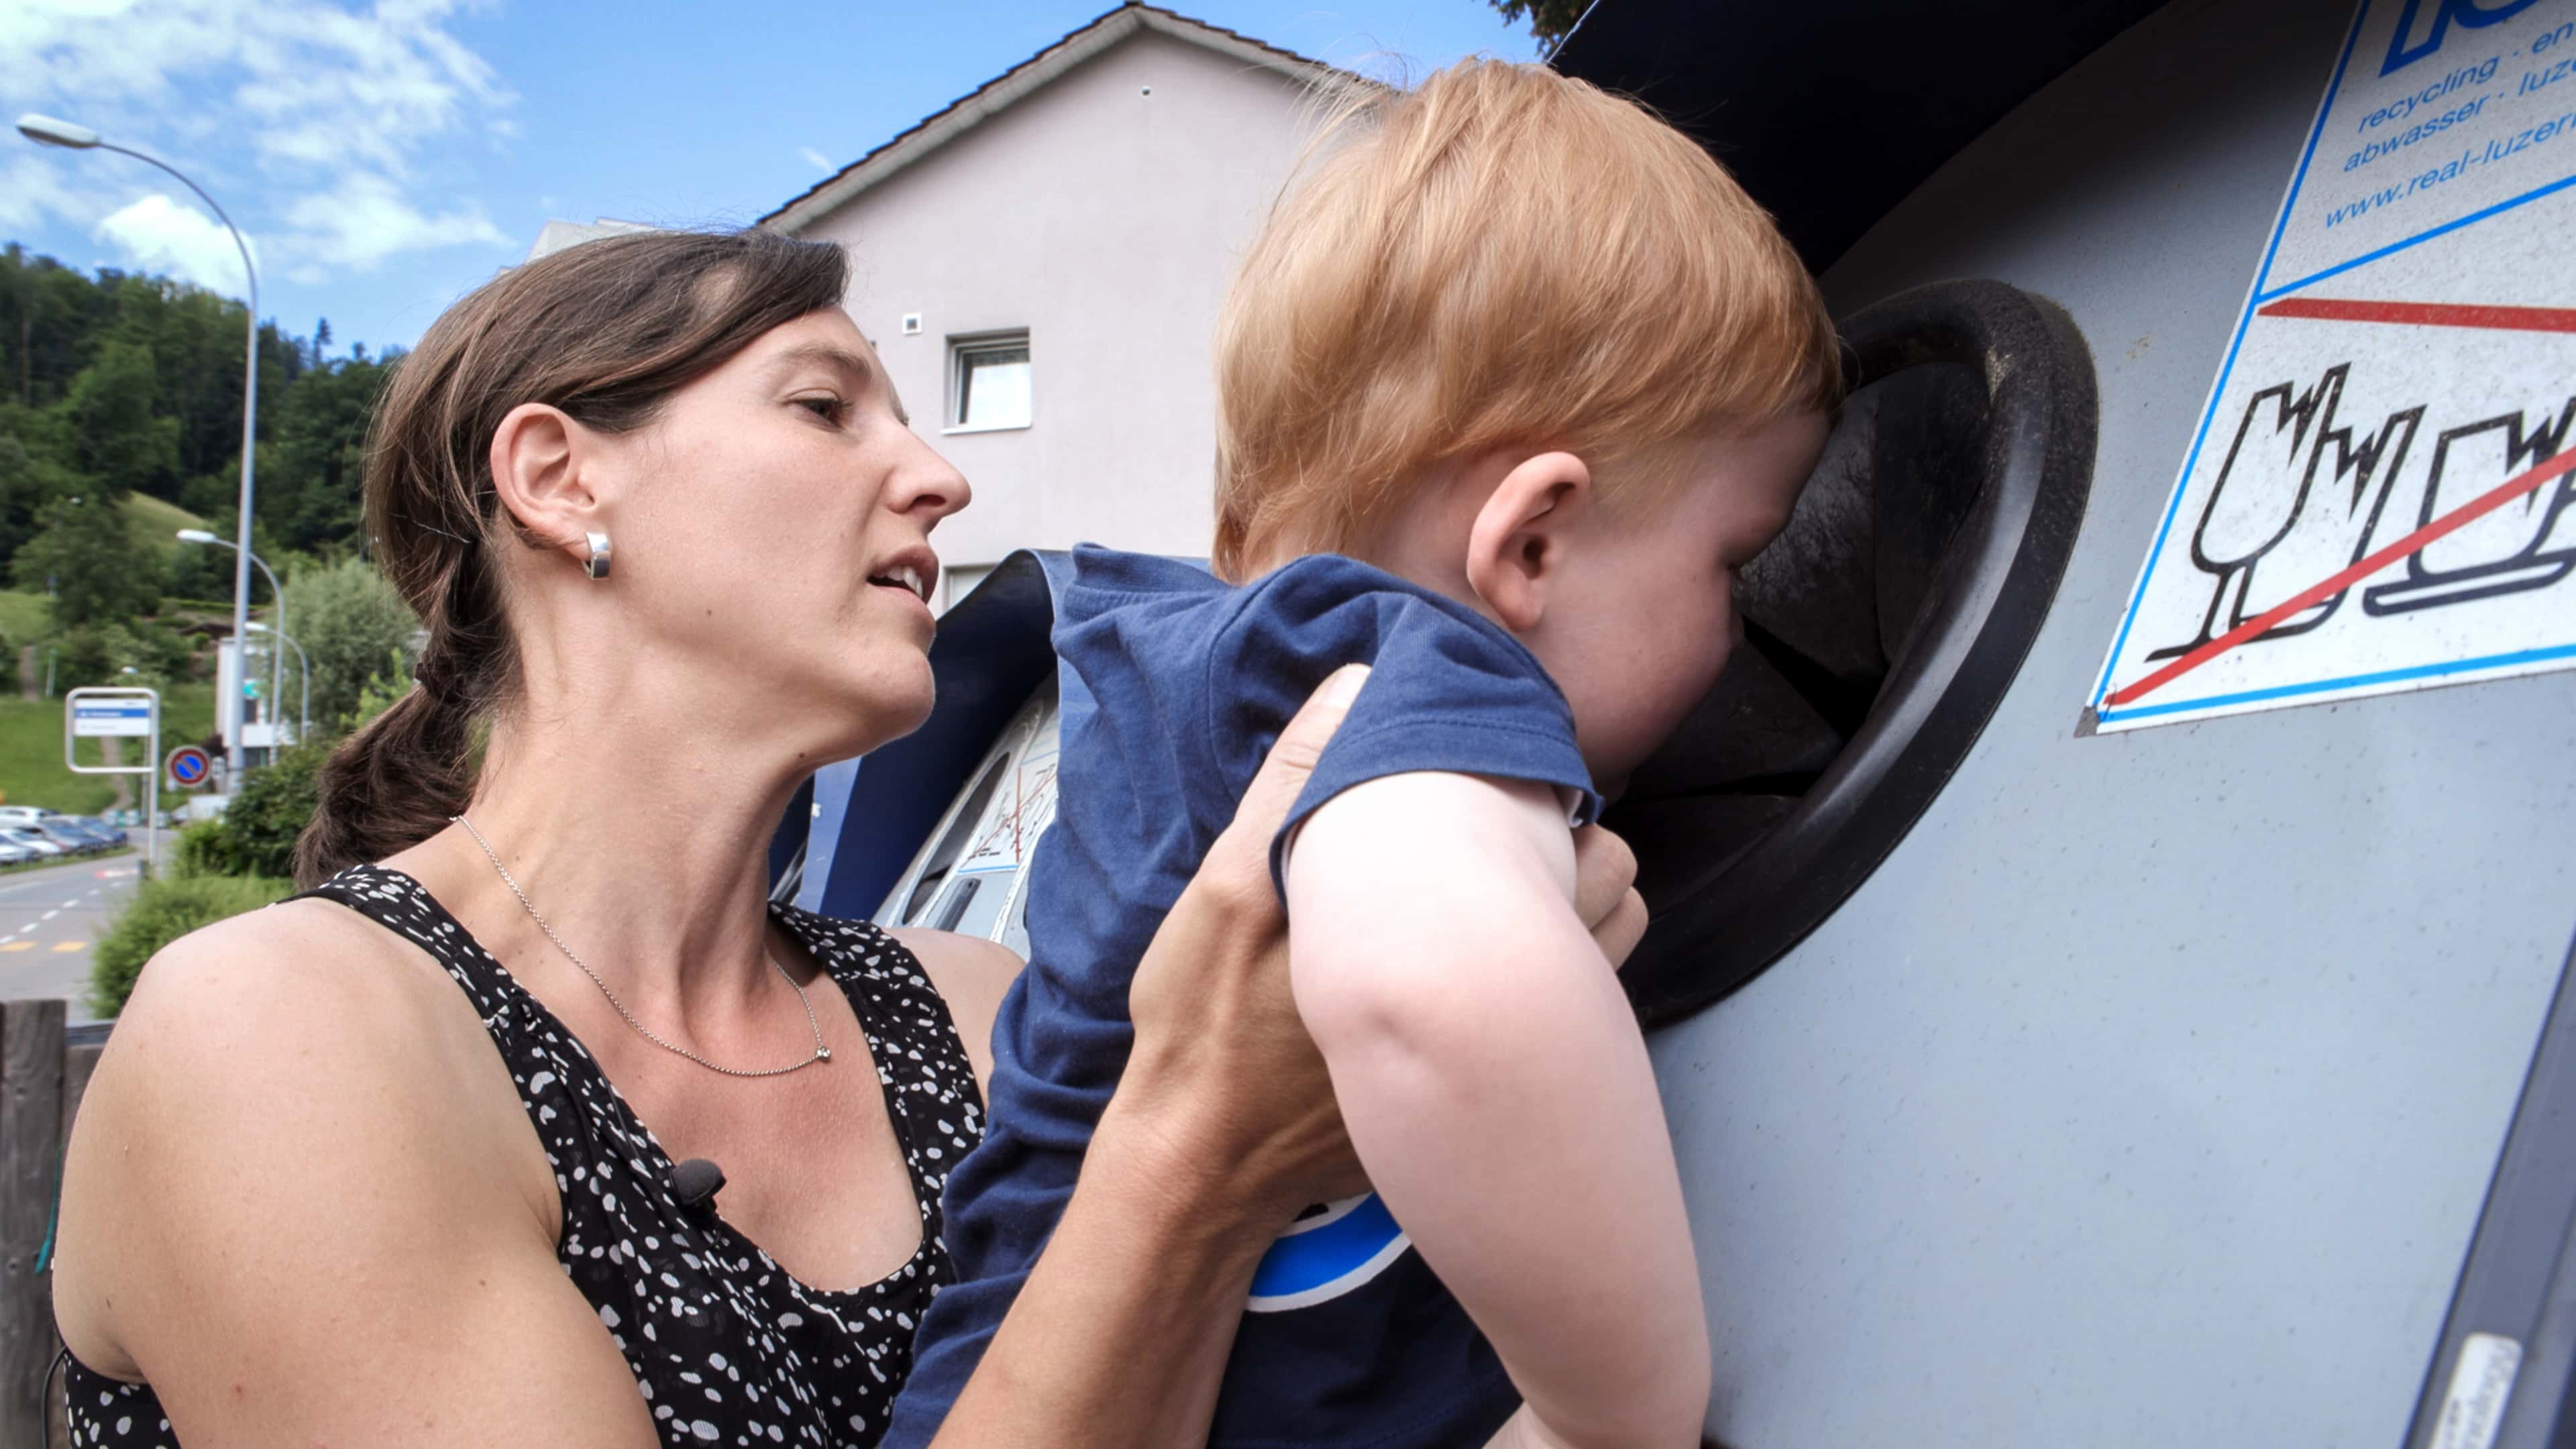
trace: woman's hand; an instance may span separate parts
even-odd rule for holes
[[[1325,1067],[1298,1017],[1289,987],[1285,919],[1269,870],[1269,844],[1367,677],[1367,668],[1353,664],[1329,677],[1288,725],[1141,962],[1130,991],[1136,1047],[1111,1110],[1127,1127],[1166,1148],[1172,1190],[1189,1196],[1239,1191],[1247,1217],[1267,1214],[1282,1224],[1306,1205],[1362,1192],[1367,1185],[1344,1134]],[[1591,826],[1577,833],[1577,909],[1611,964],[1622,963],[1645,929],[1646,910],[1633,888],[1635,858],[1613,833]]]

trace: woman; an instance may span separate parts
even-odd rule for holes
[[[317,891],[174,943],[147,970],[95,1075],[66,1164],[56,1296],[81,1444],[874,1444],[909,1364],[910,1327],[947,1270],[937,1191],[979,1132],[984,1040],[1017,959],[991,943],[828,920],[766,905],[765,842],[792,789],[817,763],[863,753],[919,725],[931,705],[930,531],[969,500],[966,483],[913,435],[869,346],[843,314],[840,249],[753,233],[647,233],[586,244],[509,272],[451,308],[402,364],[379,411],[366,490],[374,554],[428,626],[417,688],[334,756],[298,871]],[[1165,927],[1135,987],[1138,1050],[1088,1157],[1072,1209],[941,1436],[941,1444],[1179,1443],[1200,1437],[1254,1261],[1299,1206],[1353,1190],[1354,1169],[1284,984],[1263,845],[1336,711],[1313,704]],[[1643,924],[1616,842],[1593,841],[1587,885],[1613,960]]]

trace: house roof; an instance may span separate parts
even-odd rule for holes
[[[764,217],[757,224],[791,235],[915,163],[1074,68],[1143,31],[1151,31],[1201,47],[1254,68],[1271,71],[1298,82],[1346,78],[1346,73],[1316,60],[1165,9],[1131,0],[1068,34],[1024,62],[902,132]]]
[[[624,221],[602,217],[587,225],[563,220],[547,220],[525,259],[531,261],[574,245],[608,236],[654,229],[650,224]]]

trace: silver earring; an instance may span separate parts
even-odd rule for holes
[[[586,536],[589,554],[585,567],[588,578],[594,581],[607,578],[611,572],[612,552],[610,539],[608,533],[597,531],[587,531]]]

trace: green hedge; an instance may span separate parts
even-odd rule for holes
[[[142,881],[133,899],[101,935],[93,960],[90,991],[92,1010],[101,1017],[111,1017],[120,1012],[146,962],[164,946],[181,936],[222,919],[271,904],[292,892],[290,881],[255,877],[200,876]]]

